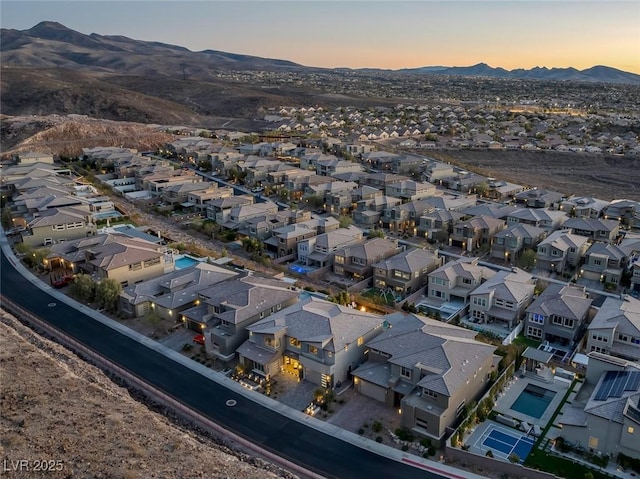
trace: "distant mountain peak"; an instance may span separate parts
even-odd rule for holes
[[[418,68],[397,70],[401,72],[419,74],[432,74],[462,76],[470,76],[500,78],[566,81],[601,82],[617,83],[640,84],[640,75],[627,72],[610,67],[599,65],[583,70],[579,70],[573,67],[560,68],[556,67],[550,68],[543,66],[539,66],[529,69],[522,68],[509,70],[499,67],[491,67],[487,63],[481,62],[471,66],[442,68],[426,66]]]

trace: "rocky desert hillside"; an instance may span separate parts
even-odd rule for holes
[[[262,460],[234,451],[172,422],[132,398],[128,390],[116,385],[100,370],[82,361],[63,347],[36,334],[3,310],[0,317],[0,459],[5,466],[1,474],[3,478],[47,477],[54,478],[160,478],[165,479],[204,478],[264,479],[293,476]],[[33,468],[35,461],[54,461],[54,470],[40,475],[9,470],[11,465],[23,459]],[[55,461],[60,461],[61,466],[55,466]]]
[[[42,117],[27,116],[17,117],[3,116],[1,120],[2,157],[8,157],[15,153],[34,151],[69,157],[81,156],[82,148],[90,148],[98,146],[120,146],[145,151],[155,150],[174,139],[175,135],[165,133],[162,129],[146,124],[95,119],[80,115],[60,116],[56,114]]]

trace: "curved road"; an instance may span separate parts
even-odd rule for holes
[[[18,304],[112,361],[183,403],[226,428],[276,454],[325,476],[340,478],[442,478],[455,476],[453,474],[441,475],[413,467],[366,450],[284,416],[249,399],[209,379],[179,363],[86,315],[82,312],[58,300],[36,286],[20,274],[2,251],[0,265],[0,278],[3,294]],[[224,402],[232,398],[238,402],[235,407],[227,407]],[[52,307],[48,306],[52,302],[57,304]]]

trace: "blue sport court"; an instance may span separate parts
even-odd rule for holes
[[[494,428],[486,435],[482,441],[482,446],[495,452],[499,452],[507,458],[514,452],[520,459],[520,463],[524,462],[534,445],[534,439],[515,432],[508,432]]]

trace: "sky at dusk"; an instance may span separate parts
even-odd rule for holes
[[[640,74],[640,1],[539,0],[465,1],[448,0],[324,1],[156,1],[2,1],[0,5],[0,23],[2,28],[27,29],[44,20],[56,21],[84,34],[123,35],[137,40],[156,41],[182,46],[194,51],[208,49],[288,60],[308,66],[339,67],[411,68],[425,66],[467,66],[482,62],[508,69],[531,68],[536,66],[588,68],[595,65],[604,65]]]

